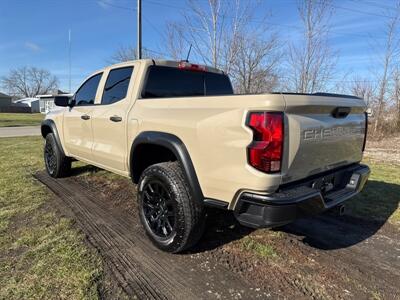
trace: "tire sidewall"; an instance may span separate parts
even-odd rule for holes
[[[176,185],[181,183],[172,181],[165,170],[159,166],[155,165],[145,170],[139,181],[138,188],[139,217],[147,235],[156,246],[162,250],[170,252],[175,252],[176,250],[181,248],[181,245],[187,233],[187,225],[185,221],[185,212],[181,202],[186,200],[181,198],[186,196],[179,192]],[[143,212],[143,189],[150,181],[158,181],[164,184],[173,203],[175,214],[175,221],[174,232],[171,237],[166,239],[158,236],[151,230]]]
[[[45,167],[48,174],[52,177],[57,177],[58,172],[59,174],[60,162],[60,154],[57,145],[56,146],[54,135],[51,133],[49,133],[46,137],[44,147],[44,155]],[[55,170],[51,170],[48,165],[47,160],[46,153],[46,149],[47,145],[49,145],[52,147],[54,154],[56,158],[56,166]]]

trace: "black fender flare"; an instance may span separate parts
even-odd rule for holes
[[[41,122],[41,133],[43,138],[45,138],[48,133],[53,133],[55,137],[57,145],[59,148],[62,154],[65,156],[65,155],[60,139],[56,125],[54,121],[50,119],[46,119]]]
[[[134,179],[132,175],[135,167],[134,162],[134,153],[137,146],[145,144],[151,144],[155,145],[162,146],[170,150],[175,156],[180,163],[183,169],[184,175],[188,183],[194,199],[200,203],[203,203],[204,198],[192,161],[186,147],[182,141],[176,136],[172,134],[154,131],[146,131],[139,134],[135,139],[132,144],[129,160],[130,165],[129,166],[132,179]]]

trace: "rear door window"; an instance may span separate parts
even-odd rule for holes
[[[111,104],[119,101],[126,98],[128,88],[133,70],[133,67],[126,67],[122,68],[114,69],[110,71],[105,85],[103,94],[101,104]]]

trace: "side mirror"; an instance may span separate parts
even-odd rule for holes
[[[65,107],[70,106],[70,97],[68,96],[55,96],[54,98],[54,102],[56,106],[58,106]]]

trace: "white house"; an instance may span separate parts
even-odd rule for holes
[[[39,95],[35,96],[40,99],[39,100],[40,112],[45,114],[55,107],[54,101],[54,97],[58,95],[68,96],[72,96],[74,94],[67,94],[60,91],[59,91],[55,94]]]

